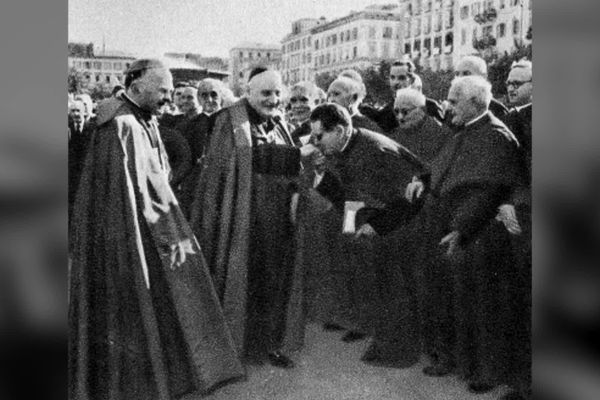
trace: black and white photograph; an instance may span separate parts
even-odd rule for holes
[[[532,400],[532,177],[533,17],[532,0],[255,0],[68,0],[67,104],[68,174],[68,397],[78,400]]]

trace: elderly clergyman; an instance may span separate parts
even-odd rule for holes
[[[283,84],[279,72],[258,66],[250,72],[247,96],[216,115],[204,169],[200,176],[191,210],[191,222],[201,244],[206,249],[206,257],[238,351],[252,359],[267,359],[274,367],[293,368],[294,363],[285,352],[296,347],[285,340],[289,327],[301,322],[288,317],[287,306],[294,303],[292,296],[301,294],[293,291],[294,259],[292,196],[297,192],[296,180],[300,173],[302,157],[311,155],[317,149],[310,144],[296,148],[279,111],[282,100]],[[302,326],[297,326],[291,331],[298,331]]]
[[[338,76],[330,85],[328,89],[328,101],[338,104],[347,109],[352,119],[352,123],[355,128],[362,128],[377,132],[382,132],[376,123],[360,113],[359,108],[366,94],[363,82],[346,76]]]
[[[510,294],[505,283],[510,278],[503,273],[510,262],[507,233],[503,225],[494,219],[499,205],[508,200],[514,188],[519,184],[518,143],[506,126],[488,110],[492,96],[490,83],[479,75],[454,78],[447,98],[449,117],[457,129],[455,134],[449,139],[431,164],[431,174],[415,179],[407,186],[406,198],[414,202],[424,202],[424,211],[428,219],[423,252],[429,289],[423,291],[431,297],[425,303],[425,328],[431,337],[435,363],[423,369],[427,375],[440,376],[454,371],[468,379],[469,390],[478,393],[487,391],[502,383],[510,363],[505,357],[512,327],[510,322],[515,310],[511,310]]]
[[[70,329],[69,390],[71,398],[92,399],[122,398],[167,400],[190,393],[206,393],[222,382],[244,376],[244,371],[235,349],[199,246],[180,210],[168,181],[169,166],[155,117],[173,91],[171,73],[159,59],[140,59],[132,63],[125,75],[125,93],[102,104],[98,114],[98,126],[90,144],[75,202],[71,235],[73,241],[69,319]]]

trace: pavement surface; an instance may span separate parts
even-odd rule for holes
[[[297,366],[289,371],[267,365],[248,365],[248,377],[246,381],[230,384],[205,397],[189,396],[184,400],[319,400],[496,400],[509,389],[505,387],[497,387],[494,391],[478,395],[470,394],[466,388],[466,383],[453,376],[435,378],[426,376],[420,371],[427,364],[425,358],[410,368],[400,369],[370,366],[360,361],[360,357],[368,346],[367,340],[350,343],[345,343],[340,340],[342,332],[324,332],[318,324],[308,324],[304,349],[292,356]]]

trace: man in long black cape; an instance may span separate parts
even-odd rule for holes
[[[71,233],[73,240],[69,319],[70,330],[69,391],[72,399],[154,399],[167,400],[191,393],[206,393],[224,382],[244,376],[244,370],[236,352],[200,249],[178,206],[168,182],[169,165],[154,115],[172,92],[172,77],[162,62],[155,60],[138,60],[132,64],[126,75],[126,93],[103,104],[85,163],[76,200]]]

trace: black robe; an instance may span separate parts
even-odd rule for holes
[[[397,143],[381,134],[358,128],[351,138],[347,146],[338,157],[333,158],[317,190],[334,204],[341,215],[345,201],[364,201],[366,207],[357,214],[357,229],[363,222],[370,222],[370,216],[374,210],[383,208],[388,204],[402,201],[406,185],[414,174],[423,173],[423,165],[413,154]],[[330,319],[348,328],[362,331],[374,335],[378,330],[378,326],[387,319],[390,312],[383,299],[380,289],[380,278],[379,264],[375,261],[381,245],[379,238],[357,241],[341,234],[342,226],[338,226],[336,257],[331,266],[333,277],[330,281],[337,286],[328,289],[332,296],[329,303],[337,309]]]
[[[155,120],[124,96],[103,104],[99,111],[98,130],[92,139],[86,159],[76,200],[72,227],[73,245],[72,267],[70,276],[69,341],[69,392],[72,399],[155,399],[168,400],[190,393],[207,393],[228,380],[243,377],[244,371],[236,351],[200,248],[182,214],[168,182],[168,162]],[[170,247],[178,244],[185,245],[188,252],[186,262],[174,269],[170,267]]]
[[[263,121],[251,107],[245,98],[217,114],[206,159],[206,165],[200,176],[191,210],[191,223],[203,247],[207,249],[206,256],[220,299],[238,351],[253,358],[266,356],[267,351],[297,349],[300,343],[288,343],[286,333],[302,331],[304,327],[294,325],[299,321],[288,314],[288,306],[295,303],[294,236],[290,213],[292,195],[296,189],[295,179],[300,171],[300,151],[294,145],[285,126],[279,121]],[[292,325],[296,328],[288,329]]]

